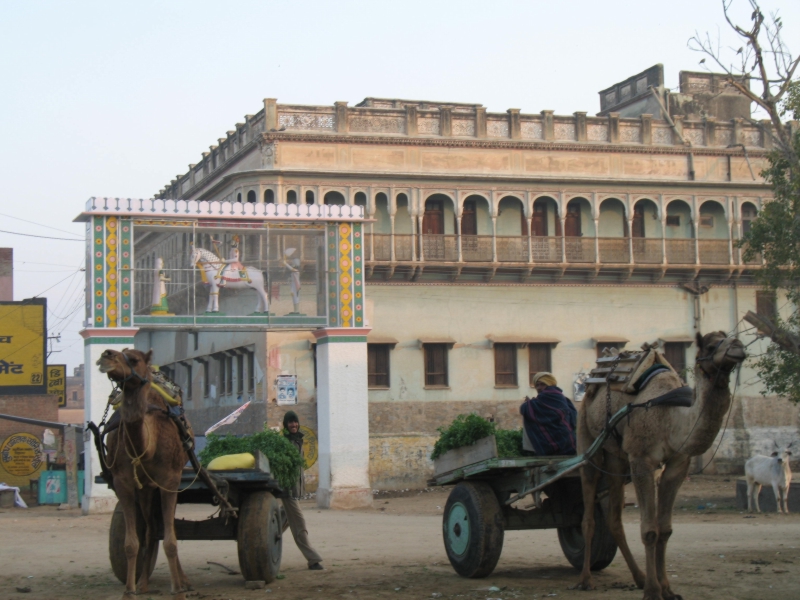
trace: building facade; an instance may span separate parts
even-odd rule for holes
[[[753,279],[761,261],[745,261],[737,243],[771,193],[760,174],[771,146],[770,123],[750,120],[749,103],[713,74],[683,72],[678,93],[665,89],[660,64],[600,92],[601,110],[598,116],[488,111],[482,105],[369,98],[352,107],[342,101],[330,106],[285,105],[266,98],[262,110],[246,118],[157,194],[156,198],[274,205],[363,207],[364,212],[364,327],[372,328],[366,340],[371,483],[374,488],[423,486],[431,470],[429,455],[438,429],[463,412],[477,412],[508,428],[520,426],[519,403],[534,392],[529,380],[535,371],[552,370],[569,397],[580,398],[582,380],[604,348],[633,348],[659,339],[672,363],[691,380],[694,335],[712,330],[739,333],[747,344],[755,339],[740,322],[747,310],[771,313],[783,304],[760,290]],[[317,342],[309,327],[294,331],[226,332],[197,328],[137,333],[136,347],[156,349],[157,358],[186,390],[188,413],[201,432],[249,398],[255,401],[231,433],[280,424],[285,408],[276,402],[278,375],[296,375],[299,418],[314,430],[317,424]],[[756,373],[747,364],[737,377],[731,418],[711,452],[696,463],[721,472],[738,472],[749,455],[798,434],[798,410],[781,398],[763,397]],[[291,277],[272,277],[268,294],[290,312]],[[143,270],[158,257],[156,249],[134,257]],[[302,313],[326,314],[326,303],[317,297]],[[766,343],[756,341],[749,349],[757,353]]]

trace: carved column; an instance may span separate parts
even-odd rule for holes
[[[277,99],[272,98],[266,98],[262,101],[264,102],[265,118],[265,131],[267,132],[278,129]]]
[[[462,242],[461,227],[462,218],[461,214],[457,214],[456,222],[457,232],[456,230],[457,237],[457,241],[458,261],[463,262],[462,246]]]
[[[554,110],[541,110],[542,122],[543,138],[545,141],[549,141],[555,139],[554,128],[554,116],[553,118]]]
[[[450,137],[452,134],[452,113],[451,108],[447,107],[442,107],[440,110],[440,135],[444,137]]]
[[[699,235],[699,208],[697,205],[697,196],[692,196],[693,229],[695,246],[695,264],[700,266]]]
[[[629,259],[629,264],[634,264],[634,260],[633,243],[632,244],[633,238],[632,231],[633,219],[628,217],[628,237]]]
[[[476,137],[480,139],[485,138],[487,134],[486,119],[486,109],[483,107],[476,108],[475,120],[475,133]]]
[[[510,138],[516,140],[521,139],[520,109],[513,108],[507,110],[509,117],[509,130]]]
[[[613,112],[608,114],[608,141],[611,143],[619,143],[619,122],[620,114],[617,112]]]
[[[344,101],[337,101],[335,104],[336,126],[336,133],[348,133],[348,125],[347,118],[348,110],[347,106],[348,102]]]
[[[586,112],[575,112],[574,114],[575,118],[576,140],[580,142],[584,142],[587,141]]]
[[[643,145],[652,145],[652,114],[642,114],[640,118],[641,118],[641,140]]]
[[[417,106],[406,105],[406,132],[408,136],[416,136],[418,132],[417,127]]]
[[[662,264],[665,265],[667,264],[666,237],[666,208],[664,202],[663,194],[659,194],[660,205],[659,207],[661,224],[662,236]]]
[[[596,217],[592,220],[594,221],[595,231],[595,263],[598,264],[600,263],[600,256],[599,233],[599,217]]]
[[[494,214],[492,217],[492,225],[493,229],[492,236],[492,249],[493,255],[492,259],[493,263],[497,263],[497,231],[496,222],[497,218]]]

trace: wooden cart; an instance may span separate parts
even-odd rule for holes
[[[246,581],[273,581],[279,573],[282,553],[282,536],[287,526],[285,512],[278,498],[283,494],[279,484],[270,474],[268,460],[258,455],[255,469],[242,469],[212,472],[218,486],[233,507],[238,509],[238,517],[218,516],[199,521],[175,518],[177,540],[237,540],[240,571]],[[112,516],[109,535],[109,555],[113,572],[122,583],[126,583],[127,561],[124,550],[125,524],[121,508],[118,504]],[[181,490],[185,490],[178,494],[178,504],[218,504],[211,489],[188,468],[182,475]],[[137,564],[137,581],[143,568],[145,525],[142,515],[137,514],[140,548]],[[163,541],[163,522],[157,510],[158,539]],[[157,556],[157,550],[147,567],[152,574]],[[97,483],[106,483],[101,477],[97,477]]]
[[[621,409],[610,419],[609,424],[583,456],[498,458],[494,436],[479,440],[476,444],[450,451],[435,461],[435,474],[429,485],[454,486],[446,503],[443,518],[443,539],[448,558],[458,575],[472,578],[486,577],[494,570],[502,551],[504,532],[508,530],[556,529],[563,553],[572,566],[580,570],[584,560],[584,542],[581,525],[584,510],[579,470],[603,445],[612,428],[632,410],[630,405]],[[616,555],[617,546],[606,523],[604,506],[607,501],[607,483],[604,477],[600,483],[595,504],[595,528],[591,551],[591,570],[600,570],[608,566]],[[529,504],[522,502],[527,497]]]

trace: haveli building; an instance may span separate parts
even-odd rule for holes
[[[760,175],[771,145],[770,123],[751,121],[749,102],[713,74],[681,72],[679,92],[665,89],[661,64],[601,91],[598,115],[523,114],[518,108],[495,114],[476,104],[367,98],[355,106],[340,101],[331,106],[286,105],[266,98],[262,110],[239,123],[159,193],[156,198],[278,205],[345,205],[364,209],[364,326],[371,328],[368,339],[370,474],[373,488],[422,486],[430,472],[429,454],[437,431],[458,414],[473,411],[496,420],[501,427],[520,427],[518,405],[531,393],[530,376],[540,370],[552,370],[569,397],[580,397],[580,381],[605,347],[634,348],[659,339],[675,367],[692,369],[695,332],[744,330],[740,319],[747,311],[774,312],[777,301],[757,288],[754,278],[760,261],[745,262],[736,244],[771,193]],[[198,433],[251,397],[255,403],[230,431],[258,430],[265,417],[272,426],[280,423],[285,407],[275,404],[277,375],[297,375],[298,412],[303,424],[316,428],[316,338],[307,331],[231,332],[179,328],[136,335],[137,348],[156,348],[156,357],[186,389],[189,414]],[[732,415],[710,468],[725,472],[741,470],[744,459],[774,439],[797,435],[798,411],[780,398],[762,397],[756,373],[746,365],[738,378]],[[137,252],[136,268],[146,272],[162,256],[166,269],[189,269],[187,239]],[[303,290],[314,288],[316,252],[313,244],[299,249]],[[272,305],[291,311],[289,281],[276,276],[269,287]],[[326,314],[326,299],[317,297],[300,311]],[[169,302],[177,302],[182,289],[179,276],[167,284]],[[242,263],[262,251],[241,245]],[[144,299],[136,309],[145,315],[150,303]],[[232,247],[228,239],[205,241]]]

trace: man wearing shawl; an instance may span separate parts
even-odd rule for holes
[[[576,455],[576,428],[577,412],[571,401],[565,397],[552,373],[540,372],[533,377],[533,384],[539,394],[534,398],[526,398],[520,409],[523,419],[523,449],[537,456],[562,455]]]
[[[305,493],[303,471],[302,465],[298,479],[294,487],[290,490],[285,490],[285,495],[282,499],[286,512],[289,526],[296,544],[306,559],[310,570],[324,570],[320,563],[323,559],[310,544],[304,518],[298,501]],[[289,411],[284,415],[283,424],[284,429],[283,434],[297,448],[302,458],[303,440],[304,434],[300,431],[299,420],[295,412]]]

